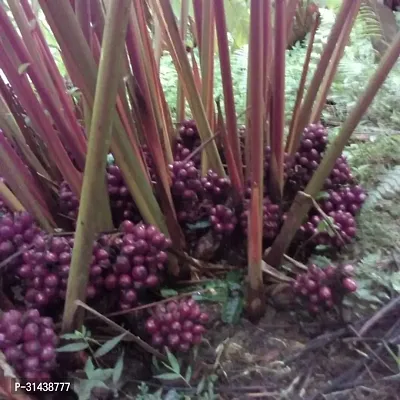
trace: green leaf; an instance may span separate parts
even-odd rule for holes
[[[160,290],[161,295],[166,298],[171,297],[178,295],[178,293],[177,291],[173,289],[165,288]]]
[[[334,220],[332,217],[328,217],[331,224],[328,223],[329,222],[324,219],[320,221],[317,227],[317,232],[322,233],[327,233],[331,236],[334,236],[335,234],[334,230],[332,228],[330,224],[334,225]]]
[[[242,298],[238,296],[239,297],[231,297],[225,304],[222,313],[222,318],[223,322],[227,323],[232,324],[239,322],[241,314],[242,314],[244,303],[243,305],[243,300]]]
[[[192,369],[191,365],[189,365],[186,371],[185,378],[186,381],[189,382],[190,382],[192,375]]]
[[[111,165],[115,163],[115,160],[112,154],[110,152],[107,156],[107,162],[110,166]]]
[[[330,247],[327,245],[317,245],[315,248],[316,251],[325,251],[329,249]]]
[[[83,325],[82,328],[81,333],[83,337],[90,336],[89,332],[87,330],[86,326]]]
[[[74,388],[79,397],[79,400],[88,400],[92,398],[92,389],[97,388],[103,388],[107,389],[108,387],[102,381],[90,380],[80,380],[77,386],[79,387],[75,388]]]
[[[25,73],[27,69],[30,65],[30,63],[24,63],[20,65],[19,64],[18,70],[18,74],[23,75],[21,74]]]
[[[93,378],[92,377],[92,375],[95,370],[95,368],[91,356],[87,361],[85,365],[84,371],[89,379]]]
[[[82,336],[78,331],[78,335],[77,333],[67,333],[60,336],[61,339],[71,340],[75,340],[83,338],[82,337]]]
[[[241,282],[243,278],[243,274],[242,271],[236,270],[232,271],[229,271],[226,276],[226,281],[234,283],[239,283]]]
[[[211,222],[207,220],[205,221],[200,221],[194,224],[186,224],[189,230],[198,230],[207,228],[211,226]]]
[[[77,352],[88,348],[90,346],[85,342],[76,342],[78,343],[73,343],[60,347],[55,350],[58,352]]]
[[[240,291],[242,289],[242,285],[240,283],[232,282],[228,282],[229,288],[232,291]]]
[[[109,352],[118,345],[121,341],[126,335],[128,333],[124,333],[122,334],[117,336],[109,340],[102,345],[94,354],[95,357],[101,357],[108,353]]]
[[[156,370],[160,370],[160,366],[158,360],[154,355],[152,358],[152,363]]]
[[[103,369],[99,368],[92,372],[92,376],[91,379],[100,381],[104,382],[112,378],[113,372],[114,370],[111,368]]]
[[[162,373],[164,374],[157,375],[154,377],[163,380],[174,380],[181,379],[180,375],[175,373]]]
[[[328,192],[325,192],[324,191],[320,192],[316,197],[316,200],[321,200],[328,199],[330,196]]]
[[[168,348],[166,348],[167,355],[169,363],[171,368],[176,374],[180,374],[180,366],[178,361],[176,357],[172,354]]]
[[[205,376],[202,376],[202,377],[200,381],[197,386],[196,390],[196,394],[199,395],[202,393],[205,387],[206,380]]]
[[[113,371],[112,380],[115,385],[118,383],[122,375],[124,363],[124,352],[123,352],[118,359],[114,367]]]

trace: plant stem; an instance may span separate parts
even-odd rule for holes
[[[81,327],[83,320],[83,310],[77,311],[76,300],[85,300],[90,261],[92,255],[93,243],[96,233],[96,227],[93,222],[96,218],[96,199],[99,194],[99,182],[104,179],[104,175],[98,172],[105,171],[106,163],[106,157],[110,146],[112,125],[121,70],[122,56],[124,50],[131,0],[121,0],[117,2],[112,2],[108,12],[104,31],[103,44],[96,87],[91,128],[88,145],[88,152],[86,160],[76,234],[67,289],[67,293],[62,326],[63,331],[70,331]]]
[[[227,135],[227,143],[229,143],[230,150],[232,153],[237,173],[239,174],[239,182],[232,182],[238,194],[243,191],[244,181],[242,157],[240,148],[240,144],[237,129],[237,122],[234,99],[232,77],[229,49],[227,34],[227,26],[223,0],[214,0],[215,14],[216,28],[218,43],[218,50],[220,61],[222,83],[223,87]],[[229,171],[229,175],[231,176],[232,171]]]
[[[258,320],[264,314],[265,310],[264,290],[262,276],[262,257],[263,209],[262,205],[263,193],[263,107],[263,67],[262,60],[263,52],[262,28],[263,13],[262,0],[251,0],[250,25],[250,52],[249,57],[250,61],[249,76],[251,107],[250,112],[249,129],[247,133],[250,137],[250,143],[251,147],[250,151],[251,169],[250,173],[251,191],[251,205],[248,219],[249,233],[247,242],[248,260],[248,273],[249,283],[247,303],[249,317],[254,321]]]
[[[186,34],[187,34],[188,15],[189,5],[188,0],[182,0],[181,5],[180,28],[180,33],[183,43],[185,43]],[[177,108],[177,121],[180,122],[185,119],[185,101],[184,90],[182,84],[178,79],[178,83]],[[156,24],[159,26],[159,23]]]
[[[0,181],[0,192],[1,198],[6,204],[10,209],[16,212],[21,211],[25,211],[25,209],[18,199],[17,198],[6,185],[4,182]]]
[[[303,66],[302,74],[297,92],[295,103],[292,114],[291,123],[289,130],[289,134],[287,139],[285,151],[290,154],[292,154],[292,150],[294,143],[298,143],[299,139],[294,137],[295,134],[300,135],[301,137],[302,131],[298,132],[297,127],[298,116],[301,108],[301,104],[303,97],[306,81],[308,73],[311,56],[314,44],[315,36],[320,23],[320,15],[318,12],[315,17],[313,25],[310,33],[310,37],[307,49],[305,60]]]
[[[285,118],[285,65],[286,43],[286,7],[285,0],[277,0],[275,3],[275,40],[274,63],[275,76],[273,86],[272,109],[270,135],[271,149],[270,177],[269,184],[270,193],[273,201],[277,203],[281,200],[283,192],[283,181],[284,151],[283,146]]]
[[[352,28],[356,19],[358,9],[351,13],[350,13],[348,17],[344,26],[328,67],[322,83],[321,88],[318,94],[313,110],[310,121],[315,123],[319,121],[322,112],[325,105],[327,96],[330,88],[333,81],[341,58],[342,58],[346,45],[347,45]]]
[[[384,55],[376,71],[369,81],[367,87],[348,117],[343,124],[339,133],[333,142],[329,147],[318,168],[304,191],[305,194],[315,198],[323,186],[325,180],[329,175],[337,159],[341,154],[348,141],[362,117],[372,102],[375,96],[395,64],[400,54],[400,32],[395,37],[390,47]],[[286,251],[312,205],[308,199],[298,193],[293,203],[282,228],[277,238],[276,238],[266,259],[267,263],[275,267],[279,266],[282,260],[283,255]]]
[[[337,15],[335,23],[330,33],[329,37],[322,54],[302,104],[298,117],[295,135],[296,142],[294,140],[291,153],[292,156],[297,151],[301,137],[301,133],[310,121],[310,115],[314,102],[330,61],[337,42],[347,19],[348,15],[357,11],[361,0],[345,0],[342,4],[339,14]]]

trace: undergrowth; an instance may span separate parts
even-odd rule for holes
[[[380,23],[376,18],[372,10],[364,5],[352,31],[349,44],[346,48],[330,91],[329,100],[335,103],[333,107],[327,107],[322,116],[329,122],[338,122],[343,121],[364,89],[369,77],[374,73],[377,66],[377,53],[372,44],[372,39],[380,35]],[[363,119],[361,125],[375,126],[385,129],[397,129],[400,124],[400,111],[394,106],[400,102],[400,63],[393,69]],[[231,65],[236,109],[240,121],[244,123],[244,112],[246,104],[248,45],[234,50],[232,40]],[[293,108],[300,79],[308,41],[308,36],[305,43],[299,42],[286,54],[286,116],[290,116]],[[321,23],[316,35],[311,60],[308,79],[312,76],[335,19],[335,14],[333,10],[321,8]],[[167,100],[175,118],[177,85],[177,75],[169,55],[165,53],[161,59],[160,68],[161,80],[167,96]],[[215,60],[215,96],[223,95],[218,55]],[[195,55],[199,66],[197,51],[195,48]],[[190,114],[188,106],[186,114]]]

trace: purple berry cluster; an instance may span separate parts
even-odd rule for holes
[[[193,345],[201,343],[202,336],[206,331],[204,325],[208,322],[209,318],[208,314],[201,311],[200,307],[193,298],[188,300],[171,301],[156,307],[151,317],[147,319],[145,326],[147,333],[151,335],[152,345],[158,348],[168,347],[172,351],[187,352]]]
[[[180,138],[180,142],[184,148],[186,148],[191,152],[201,144],[200,136],[195,122],[194,120],[184,120],[180,125],[178,132]]]
[[[273,240],[277,235],[281,226],[282,221],[282,217],[279,205],[273,203],[269,197],[265,196],[263,200],[263,239],[269,242]],[[245,234],[248,235],[248,219],[250,204],[250,200],[244,200],[244,210],[240,217],[240,223]]]
[[[186,162],[176,161],[169,166],[172,180],[172,193],[177,213],[178,218],[181,223],[194,223],[205,217],[209,217],[212,205],[223,203],[227,198],[231,188],[230,180],[223,178],[219,178],[217,174],[210,170],[205,177],[200,177],[200,172],[196,167],[193,161]]]
[[[336,305],[340,305],[344,295],[357,291],[357,285],[352,276],[354,273],[354,269],[352,265],[340,265],[337,267],[330,265],[322,269],[318,268],[315,264],[309,264],[307,272],[299,275],[293,284],[293,289],[296,296],[300,302],[308,307],[309,312],[313,315],[332,309]]]
[[[154,171],[154,162],[150,152],[147,145],[145,144],[144,143],[141,147],[143,153],[144,159],[144,161],[147,166],[150,177],[151,178],[154,183],[157,179],[156,175]]]
[[[137,303],[139,296],[138,290],[149,288],[154,288],[160,285],[161,273],[165,268],[167,260],[167,254],[165,251],[171,244],[170,239],[166,238],[157,228],[151,225],[145,225],[140,223],[136,225],[129,220],[125,220],[121,225],[122,236],[119,236],[113,239],[110,251],[112,254],[112,271],[108,274],[104,280],[105,288],[110,291],[115,289],[119,291],[119,307],[123,310],[131,308]]]
[[[234,230],[237,224],[237,218],[233,209],[228,207],[224,205],[219,204],[211,209],[210,214],[210,220],[213,231],[219,236],[229,236]]]
[[[270,145],[265,147],[264,158],[264,179],[267,180],[269,179],[270,170],[271,156],[271,149]],[[285,180],[288,176],[292,167],[293,163],[293,162],[290,157],[289,154],[285,153],[284,156],[284,178]]]
[[[324,212],[328,213],[332,211],[343,211],[348,212],[355,216],[360,210],[367,197],[365,190],[359,185],[354,185],[356,186],[345,187],[335,190],[328,190],[326,193],[326,197],[321,200],[319,204]]]
[[[321,215],[312,215],[308,221],[300,227],[300,232],[310,244],[315,245],[333,246],[339,248],[351,243],[351,241],[356,237],[356,222],[354,216],[349,212],[338,210],[340,211],[331,211],[326,215],[331,219],[329,224]]]
[[[23,263],[18,269],[18,275],[22,279],[25,290],[25,300],[28,305],[40,309],[49,305],[56,304],[64,300],[65,298],[73,246],[73,238],[59,237],[46,237],[42,235],[35,237],[34,246],[23,253]],[[87,288],[87,298],[91,299],[101,292],[104,285],[104,277],[110,265],[108,252],[95,243],[90,269],[90,279]]]
[[[0,262],[11,256],[11,255],[20,250],[27,248],[31,245],[35,238],[41,231],[34,221],[33,217],[27,212],[18,212],[14,213],[10,213],[0,216]],[[17,258],[12,261],[13,265],[17,264],[19,261]]]
[[[53,319],[46,317],[42,317],[37,309],[31,309],[22,313],[16,310],[11,310],[3,314],[0,318],[0,349],[4,354],[8,362],[25,381],[34,382],[50,381],[51,377],[51,373],[54,369],[56,365],[56,353],[55,349],[58,343],[58,338],[54,331]]]
[[[121,169],[116,165],[109,165],[107,168],[107,182],[111,208],[115,225],[118,226],[123,220],[127,219],[137,221],[140,219],[139,212],[135,203],[123,178]]]
[[[336,160],[333,168],[329,176],[324,183],[324,189],[331,189],[339,187],[345,185],[349,185],[354,184],[354,179],[351,172],[350,167],[344,155],[342,155]]]
[[[125,219],[136,221],[140,221],[140,215],[136,205],[124,181],[120,168],[116,165],[109,165],[106,172],[107,188],[110,199],[110,204],[114,222],[117,226]],[[59,206],[61,213],[72,219],[75,223],[78,215],[79,203],[79,199],[75,196],[67,182],[63,181],[60,185],[59,192]]]
[[[304,188],[310,180],[314,172],[318,167],[322,159],[322,156],[326,148],[328,141],[328,137],[326,129],[319,123],[308,125],[304,130],[300,145],[295,157],[294,164],[290,176],[291,184],[297,189],[304,189]]]
[[[79,206],[79,200],[72,191],[70,187],[66,181],[64,181],[60,184],[59,193],[59,205],[61,213],[65,215],[69,218],[74,221],[77,219]]]
[[[201,179],[201,181],[206,192],[206,197],[213,201],[215,203],[220,203],[225,201],[228,197],[230,193],[231,189],[231,181],[227,178],[222,178],[218,176],[218,174],[211,170],[209,170],[206,176]]]

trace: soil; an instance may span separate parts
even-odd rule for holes
[[[309,319],[305,316],[299,317],[299,312],[277,310],[269,306],[265,317],[255,325],[243,317],[239,324],[233,326],[221,323],[218,310],[213,307],[213,328],[207,333],[207,340],[201,346],[196,361],[190,361],[193,371],[192,387],[196,388],[201,377],[207,374],[216,374],[219,378],[214,390],[217,399],[259,399],[322,400],[393,400],[400,399],[400,390],[399,367],[394,360],[379,344],[377,338],[384,338],[393,324],[398,324],[389,336],[400,344],[400,297],[396,306],[382,319],[380,310],[374,317],[377,322],[367,333],[364,340],[357,340],[357,332],[371,316],[355,319],[353,323],[318,321]],[[194,389],[189,389],[179,382],[149,380],[147,385],[153,389],[163,388],[165,393],[172,389],[185,394],[187,399],[198,399]],[[168,396],[163,398],[178,398]]]

